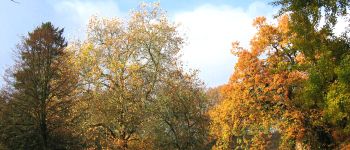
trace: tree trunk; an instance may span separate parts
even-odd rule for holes
[[[44,150],[46,150],[48,146],[48,141],[47,143],[48,139],[47,141],[48,135],[47,127],[46,118],[46,114],[44,105],[43,104],[41,111],[40,129],[42,140],[43,143],[42,148]]]
[[[123,138],[122,144],[122,148],[123,150],[127,150],[128,148],[128,140],[124,139]]]

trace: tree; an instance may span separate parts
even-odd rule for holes
[[[22,43],[18,45],[18,59],[14,68],[9,74],[8,83],[9,89],[4,97],[7,103],[7,107],[2,118],[4,127],[0,129],[1,131],[1,139],[10,149],[62,149],[71,148],[75,144],[76,140],[72,127],[74,122],[74,116],[72,116],[70,108],[75,104],[74,96],[76,92],[77,82],[77,77],[70,52],[66,51],[67,42],[63,36],[63,29],[55,28],[49,21],[38,27],[32,32],[28,33],[28,37],[24,38]]]
[[[338,36],[334,35],[334,28],[339,18],[343,17],[347,18],[349,14],[349,1],[341,0],[332,0],[328,1],[324,0],[303,2],[295,0],[281,0],[273,3],[282,7],[279,13],[290,13],[290,18],[291,30],[296,36],[295,40],[291,41],[293,44],[293,48],[303,54],[308,64],[307,70],[309,77],[304,87],[303,98],[301,106],[305,111],[312,112],[319,112],[319,117],[309,119],[310,125],[317,134],[317,141],[326,147],[333,147],[338,145],[345,141],[349,136],[349,119],[348,106],[349,100],[346,96],[349,94],[345,72],[347,72],[347,61],[349,54],[350,47],[349,38],[349,28],[345,29],[345,32]],[[324,22],[321,21],[324,17]]]
[[[0,92],[0,119],[1,117],[0,124],[0,128],[4,128],[5,126],[4,127],[4,123],[2,119],[3,117],[4,119],[4,113],[6,108],[5,95],[3,92]],[[0,149],[2,149],[6,150],[8,148],[6,148],[4,143],[1,139],[0,141]]]
[[[288,21],[288,16],[282,16],[279,20],[278,25],[268,25],[264,17],[260,17],[256,18],[253,24],[257,27],[258,31],[251,41],[251,50],[245,50],[239,46],[237,42],[233,43],[232,52],[239,57],[233,74],[230,79],[229,83],[225,85],[221,91],[222,99],[219,104],[210,111],[210,115],[212,120],[211,129],[212,134],[217,137],[217,148],[231,149],[232,148],[247,148],[268,149],[280,147],[281,148],[288,148],[297,147],[299,143],[308,137],[307,127],[304,123],[304,115],[300,109],[298,109],[296,101],[303,82],[307,77],[307,73],[294,69],[301,67],[302,63],[296,59],[302,56],[291,48],[289,41],[295,37],[289,32]]]
[[[254,25],[258,27],[258,32],[251,41],[251,50],[245,50],[234,43],[233,46],[234,52],[239,58],[235,71],[227,85],[223,87],[221,103],[210,112],[212,120],[212,133],[218,137],[217,147],[229,148],[237,146],[250,147],[268,145],[271,137],[265,136],[277,131],[281,136],[280,147],[292,147],[306,149],[328,149],[336,147],[348,138],[348,101],[347,72],[347,62],[349,51],[348,29],[340,36],[335,36],[333,30],[338,18],[348,15],[349,2],[340,0],[328,1],[313,1],[281,0],[273,3],[282,7],[279,14],[280,20],[278,27],[266,24],[265,18],[256,18]],[[325,17],[325,24],[320,26],[321,17]],[[256,136],[261,136],[258,141]]]
[[[142,127],[150,115],[148,110],[156,99],[156,89],[161,84],[161,80],[168,72],[177,68],[178,58],[178,53],[184,40],[179,36],[176,26],[168,22],[163,11],[159,8],[157,4],[152,5],[142,4],[139,9],[132,12],[129,21],[125,22],[115,18],[109,19],[100,19],[93,17],[90,21],[86,41],[71,47],[77,51],[78,66],[80,66],[82,82],[85,86],[86,93],[87,97],[85,103],[89,116],[86,121],[82,126],[86,131],[86,135],[90,141],[90,146],[98,149],[113,148],[125,149],[134,147],[143,140],[143,132]]]
[[[216,106],[216,105],[220,103],[220,100],[224,99],[222,98],[222,94],[221,90],[222,90],[224,86],[222,85],[220,86],[219,86],[207,89],[206,92],[206,96],[208,97],[209,109]]]
[[[171,73],[161,81],[164,83],[159,87],[155,104],[151,114],[154,116],[149,123],[150,128],[149,135],[152,139],[152,143],[155,149],[177,149],[181,150],[188,149],[208,149],[210,148],[208,136],[208,131],[209,119],[207,115],[208,103],[207,99],[205,95],[202,83],[196,78],[196,74],[185,74],[182,70],[178,70]]]

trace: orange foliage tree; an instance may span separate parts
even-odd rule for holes
[[[258,31],[251,41],[251,50],[247,50],[240,47],[238,42],[232,43],[232,53],[238,57],[238,61],[235,67],[235,70],[228,83],[222,89],[222,101],[214,108],[209,112],[212,120],[211,129],[211,133],[218,138],[216,148],[223,149],[227,149],[235,147],[248,148],[254,147],[260,149],[270,148],[278,145],[285,148],[304,146],[301,141],[306,140],[308,135],[308,130],[305,124],[305,115],[297,106],[299,92],[303,83],[307,78],[307,73],[295,68],[302,68],[304,64],[304,60],[302,55],[293,49],[289,41],[293,38],[293,34],[289,32],[288,21],[288,16],[281,16],[277,25],[269,25],[264,17],[259,17],[255,19],[253,24]],[[281,141],[279,144],[275,143]]]

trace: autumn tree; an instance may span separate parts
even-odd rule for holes
[[[117,18],[105,19],[101,19],[94,17],[91,19],[88,27],[87,40],[72,47],[77,53],[78,66],[81,66],[81,73],[82,83],[85,88],[87,97],[84,104],[88,111],[89,116],[85,124],[81,125],[87,130],[86,135],[92,142],[91,146],[99,149],[110,148],[123,149],[132,148],[143,140],[143,132],[142,127],[150,115],[148,110],[157,98],[156,93],[156,89],[162,83],[161,80],[168,72],[177,68],[178,58],[178,52],[182,46],[183,40],[177,31],[176,25],[169,23],[164,13],[158,6],[158,4],[142,4],[139,8],[131,13],[130,20],[126,21]]]
[[[77,75],[74,71],[71,56],[69,52],[65,50],[67,43],[63,35],[63,29],[56,28],[49,21],[38,27],[33,31],[29,33],[17,47],[17,54],[18,58],[14,67],[10,72],[7,85],[10,89],[1,97],[6,101],[7,105],[3,116],[2,115],[1,141],[5,143],[8,148],[15,149],[59,149],[74,148],[73,145],[77,143],[72,127],[74,122],[74,118],[71,114],[71,108],[75,103],[74,99],[77,83]]]
[[[295,34],[296,39],[292,41],[294,48],[304,55],[306,60],[309,65],[307,70],[309,77],[304,89],[304,95],[301,107],[306,111],[319,112],[320,116],[309,120],[312,127],[317,133],[318,141],[329,147],[336,146],[349,139],[349,114],[348,103],[350,102],[348,97],[349,91],[347,85],[348,81],[347,76],[348,63],[346,63],[349,57],[350,44],[349,41],[349,26],[345,28],[341,35],[335,35],[335,26],[341,17],[349,25],[349,1],[343,0],[335,0],[325,1],[327,0],[302,2],[294,0],[281,0],[273,3],[282,7],[279,13],[289,13],[290,17],[291,31]]]
[[[221,90],[222,90],[224,86],[222,85],[215,87],[211,87],[206,90],[206,95],[208,99],[209,106],[210,108],[215,106],[220,103],[220,102],[222,99],[222,94]]]
[[[229,82],[222,91],[223,99],[219,105],[211,111],[212,125],[212,133],[218,137],[217,146],[222,148],[243,147],[256,147],[269,149],[269,143],[273,133],[281,134],[279,146],[286,148],[309,149],[330,149],[338,146],[348,138],[348,112],[347,103],[348,99],[347,80],[346,76],[349,45],[348,28],[341,36],[336,36],[333,29],[339,17],[348,15],[349,2],[345,1],[312,1],[282,0],[274,3],[282,6],[279,24],[275,27],[267,24],[265,18],[257,18],[254,23],[258,30],[251,42],[251,50],[245,50],[234,43],[233,46],[234,52],[239,58],[235,71]],[[320,26],[320,21],[323,16],[325,20],[324,25]]]
[[[284,16],[279,19],[278,25],[269,25],[264,17],[259,17],[255,20],[253,25],[257,27],[258,31],[251,41],[251,50],[246,50],[239,46],[237,42],[234,42],[232,52],[239,57],[233,74],[230,79],[229,83],[222,88],[222,100],[210,113],[212,120],[211,130],[213,135],[218,136],[217,147],[226,149],[235,148],[247,148],[270,149],[274,147],[290,148],[295,147],[308,136],[307,129],[304,125],[304,114],[298,109],[295,106],[294,100],[297,99],[301,85],[306,78],[306,73],[295,69],[301,66],[296,57],[303,57],[291,48],[289,39],[293,39],[293,34],[289,33],[288,20],[288,16]]]
[[[208,102],[207,98],[205,94],[203,85],[196,77],[195,73],[188,74],[183,72],[181,69],[170,73],[166,77],[162,79],[162,83],[157,91],[157,98],[152,110],[152,117],[151,122],[148,123],[150,127],[149,135],[152,139],[153,144],[155,149],[208,149],[210,148],[208,136],[208,131],[209,119],[207,114]]]

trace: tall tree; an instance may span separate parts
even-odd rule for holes
[[[74,136],[71,128],[74,118],[71,114],[71,107],[75,104],[74,95],[76,91],[77,83],[77,75],[74,70],[72,58],[70,54],[66,49],[67,43],[63,35],[63,29],[56,28],[49,21],[38,27],[32,32],[28,33],[28,36],[24,38],[22,43],[18,45],[18,59],[14,68],[10,74],[8,85],[12,90],[8,92],[6,99],[8,106],[4,118],[4,126],[1,130],[1,139],[12,149],[64,149],[69,148],[75,141],[71,138]]]
[[[264,18],[257,18],[254,24],[258,27],[258,32],[251,42],[251,50],[244,50],[234,43],[234,52],[239,58],[236,69],[229,82],[224,88],[222,102],[210,112],[213,121],[212,126],[212,133],[218,137],[218,147],[231,148],[236,146],[247,147],[269,145],[270,134],[277,131],[281,134],[281,141],[280,146],[301,149],[332,149],[348,139],[349,132],[348,106],[349,102],[348,95],[347,76],[349,48],[349,28],[340,36],[334,35],[334,27],[340,17],[348,16],[349,1],[338,0],[322,1],[279,0],[273,4],[282,6],[280,13],[281,19],[278,26],[267,25]],[[321,21],[324,16],[325,20],[323,26]],[[282,14],[288,14],[288,19]]]
[[[345,22],[349,24],[349,14],[350,2],[347,0],[313,0],[305,2],[296,0],[281,0],[273,3],[282,7],[279,13],[288,13],[290,16],[291,31],[295,34],[296,38],[292,41],[294,50],[295,49],[304,55],[308,65],[307,71],[309,75],[307,82],[304,87],[304,94],[301,107],[306,111],[320,112],[321,116],[309,119],[310,125],[316,133],[317,141],[322,145],[328,147],[336,146],[347,140],[349,136],[350,119],[349,118],[349,89],[347,85],[348,81],[347,77],[348,67],[347,61],[349,56],[350,48],[349,26],[344,29],[345,31],[339,36],[334,35],[335,26],[341,17]]]
[[[246,50],[240,47],[237,42],[233,42],[233,53],[239,57],[233,74],[230,79],[229,83],[222,88],[222,99],[219,104],[210,111],[210,115],[212,119],[211,130],[213,135],[217,137],[217,148],[231,149],[232,148],[255,148],[259,149],[286,148],[292,148],[297,146],[307,135],[307,129],[304,125],[304,115],[296,106],[295,100],[297,99],[301,85],[306,78],[305,72],[296,70],[301,64],[296,58],[301,56],[291,49],[289,40],[293,38],[293,34],[289,34],[288,20],[288,16],[284,16],[279,19],[278,25],[273,25],[267,24],[265,17],[258,17],[253,23],[257,27],[258,31],[251,41],[251,50]]]
[[[82,125],[87,132],[92,147],[99,149],[112,148],[117,148],[124,149],[131,148],[142,141],[142,127],[150,115],[148,109],[156,99],[156,89],[162,83],[161,79],[168,72],[177,68],[178,58],[178,53],[182,45],[183,40],[177,31],[176,25],[169,23],[163,11],[159,8],[158,4],[142,4],[139,9],[132,12],[129,21],[124,22],[119,19],[114,18],[110,19],[98,19],[96,16],[91,19],[88,27],[87,40],[76,47],[77,51],[77,59],[81,67],[81,73],[82,81],[85,86],[87,98],[86,103],[88,110],[89,118],[85,121],[89,122]]]

